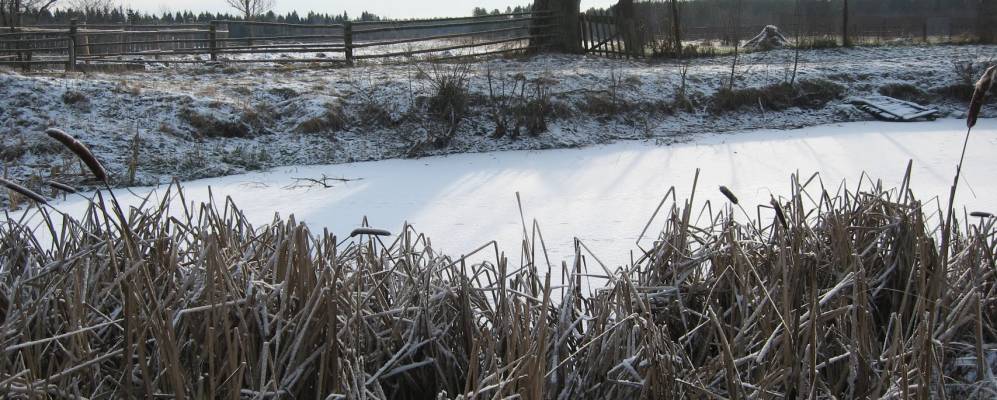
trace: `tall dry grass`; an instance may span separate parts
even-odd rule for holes
[[[230,200],[169,211],[168,200],[119,213],[99,194],[88,211],[71,222],[40,211],[45,223],[39,231],[13,218],[0,225],[0,393],[13,397],[376,398],[679,398],[935,398],[943,392],[990,395],[996,388],[991,369],[997,356],[997,280],[995,218],[984,213],[955,219],[948,263],[942,263],[938,224],[906,185],[892,192],[876,186],[830,193],[814,183],[794,180],[789,197],[759,209],[747,223],[740,205],[699,209],[691,201],[660,212],[665,224],[646,254],[623,268],[604,267],[579,240],[574,264],[550,265],[537,226],[525,226],[524,258],[514,265],[493,242],[478,250],[478,264],[434,252],[429,239],[407,227],[389,241],[377,230],[361,230],[341,241],[328,231],[315,232],[292,218],[254,228]],[[606,287],[590,290],[587,281],[595,276],[610,280]],[[55,237],[51,245],[41,245],[43,236]]]

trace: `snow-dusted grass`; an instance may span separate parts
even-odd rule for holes
[[[681,66],[673,62],[614,60],[590,56],[544,55],[522,59],[495,59],[473,64],[469,84],[470,109],[447,147],[436,147],[425,143],[448,128],[427,114],[427,99],[433,92],[427,64],[395,65],[360,64],[353,68],[316,68],[304,65],[270,66],[169,66],[141,72],[25,75],[11,71],[0,73],[0,139],[5,145],[0,156],[9,176],[23,181],[36,174],[40,180],[53,178],[80,185],[78,171],[65,155],[47,145],[40,132],[55,125],[86,142],[104,160],[113,176],[125,176],[130,160],[128,151],[137,133],[141,143],[136,182],[147,184],[225,175],[284,165],[321,164],[457,153],[575,147],[627,139],[652,139],[668,142],[688,140],[690,134],[764,128],[786,128],[869,119],[843,103],[845,97],[877,94],[886,84],[913,84],[932,95],[932,103],[950,117],[961,117],[965,101],[941,93],[955,93],[949,88],[966,83],[957,66],[974,62],[977,68],[997,54],[997,46],[912,46],[817,50],[802,52],[798,80],[823,80],[844,87],[841,98],[819,108],[773,110],[749,104],[730,112],[709,112],[712,98],[729,73],[729,57],[692,59],[685,82],[687,96],[694,100],[691,109],[673,104],[682,82]],[[546,117],[547,130],[534,135],[492,137],[496,130],[487,78],[489,70],[494,78],[492,91],[532,101],[536,82],[544,84],[554,112]],[[786,81],[794,54],[789,50],[744,54],[738,64],[736,89],[762,88]],[[513,91],[511,86],[525,82],[526,90]],[[51,165],[63,166],[53,177]]]
[[[805,182],[814,172],[832,196],[844,181],[850,189],[871,184],[868,177],[882,180],[885,189],[900,186],[908,160],[913,160],[913,189],[929,211],[946,205],[935,197],[946,198],[959,156],[965,125],[963,120],[944,120],[927,123],[848,123],[793,130],[765,130],[698,136],[690,142],[661,146],[645,141],[564,150],[499,152],[321,166],[301,166],[183,183],[188,201],[206,201],[210,189],[216,199],[231,197],[255,225],[270,221],[276,212],[286,217],[291,214],[315,228],[325,227],[343,236],[367,217],[370,224],[397,232],[406,221],[432,238],[435,249],[459,256],[495,239],[504,249],[515,249],[524,236],[515,194],[520,194],[527,224],[538,220],[552,261],[570,261],[574,252],[573,238],[580,238],[602,260],[613,267],[628,264],[639,234],[666,192],[674,185],[680,202],[690,196],[696,169],[701,169],[695,203],[720,207],[725,200],[716,188],[723,184],[733,191],[753,217],[756,205],[767,205],[771,196],[790,192],[789,177],[796,173]],[[997,165],[991,161],[997,150],[997,120],[983,120],[972,135],[957,202],[960,210],[997,212]],[[56,206],[71,213],[81,212],[87,202],[72,197]],[[323,177],[352,179],[347,182],[329,180],[330,189],[294,178],[319,179]],[[646,248],[664,221],[657,219],[640,245]],[[137,199],[122,189],[117,196],[128,204],[137,204]],[[133,188],[142,197],[152,188]]]

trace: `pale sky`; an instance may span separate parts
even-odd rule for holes
[[[394,18],[420,18],[442,16],[448,17],[457,16],[469,16],[474,7],[484,7],[490,10],[495,8],[504,9],[508,6],[531,4],[531,0],[276,0],[276,12],[289,12],[294,10],[303,15],[310,11],[334,14],[340,14],[345,11],[352,16],[357,16],[363,11]],[[189,9],[196,12],[205,11],[215,12],[229,10],[224,0],[120,0],[124,6],[151,13],[160,13],[165,10],[174,11]],[[615,0],[581,0],[582,9],[598,6],[608,6],[616,2]]]

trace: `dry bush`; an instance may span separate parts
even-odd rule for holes
[[[87,95],[79,91],[73,90],[67,90],[62,94],[61,98],[64,104],[78,110],[87,111],[90,109],[90,101]]]
[[[809,108],[819,108],[831,101],[841,98],[845,91],[844,87],[836,83],[820,79],[802,80],[795,84],[785,82],[759,88],[730,89],[722,88],[713,95],[708,106],[709,111],[716,113],[732,111],[748,108],[756,108],[760,107],[766,110],[781,110],[792,107]]]
[[[974,85],[978,76],[989,66],[993,64],[993,59],[984,62],[960,61],[952,63],[957,79],[956,83],[936,88],[932,90],[933,94],[950,100],[954,100],[964,102],[968,101],[972,98],[974,90]]]
[[[428,76],[432,92],[427,102],[427,110],[432,117],[446,125],[445,131],[432,140],[438,146],[445,146],[454,136],[469,107],[469,98],[468,87],[471,74],[471,62],[464,61],[451,64],[432,63],[428,73],[422,72]]]
[[[332,132],[339,131],[345,128],[346,124],[346,120],[344,115],[342,109],[334,105],[329,105],[323,111],[322,115],[308,119],[302,122],[297,126],[297,130],[302,133],[313,133]]]
[[[183,121],[187,123],[194,129],[197,136],[202,137],[213,137],[238,138],[249,137],[253,135],[254,131],[251,123],[254,116],[251,111],[245,117],[216,113],[209,110],[201,110],[190,107],[183,107],[178,112],[178,117]]]

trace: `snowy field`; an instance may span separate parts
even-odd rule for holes
[[[669,188],[675,186],[680,201],[689,197],[696,168],[702,169],[695,204],[701,208],[708,199],[716,207],[726,204],[716,187],[724,184],[740,197],[742,205],[753,214],[755,205],[768,203],[770,195],[788,195],[790,175],[798,172],[805,179],[815,172],[832,195],[844,179],[852,190],[859,184],[863,171],[889,188],[900,185],[908,160],[913,160],[913,189],[931,211],[945,202],[965,135],[964,121],[951,119],[921,123],[891,123],[869,122],[834,124],[794,130],[763,130],[724,134],[703,134],[686,143],[662,146],[646,141],[632,141],[575,149],[497,152],[319,166],[284,167],[266,171],[183,183],[188,201],[206,201],[209,188],[217,200],[230,195],[255,225],[270,222],[275,212],[307,222],[314,229],[325,228],[344,236],[366,216],[371,225],[398,232],[405,220],[430,237],[436,250],[456,257],[495,239],[510,258],[518,259],[523,231],[515,194],[520,195],[527,225],[538,220],[552,261],[571,260],[576,236],[610,267],[628,263],[640,232]],[[997,162],[997,119],[982,120],[971,138],[957,201],[961,209],[997,212]],[[326,177],[351,179],[328,188],[306,185],[294,178],[317,178]],[[55,206],[70,213],[80,213],[86,202],[71,198]],[[120,189],[117,197],[135,205],[138,198]],[[161,189],[133,188],[141,196]],[[662,224],[657,220],[649,231],[652,239]]]
[[[446,146],[427,145],[430,138],[449,128],[427,113],[427,101],[434,93],[430,64],[383,65],[362,63],[352,68],[325,68],[299,64],[275,65],[161,66],[138,72],[71,74],[0,71],[0,167],[13,179],[31,182],[53,179],[84,186],[84,176],[65,152],[40,133],[49,127],[60,127],[89,145],[108,167],[117,184],[155,185],[167,182],[230,175],[290,165],[330,164],[462,153],[578,147],[630,139],[678,143],[702,133],[791,128],[871,119],[845,103],[847,97],[875,95],[888,85],[911,84],[923,92],[924,102],[940,109],[943,116],[961,118],[967,103],[946,89],[977,79],[960,73],[959,66],[972,65],[979,71],[997,54],[997,46],[886,46],[802,51],[798,79],[820,79],[842,87],[841,96],[818,108],[789,107],[778,111],[754,106],[726,112],[710,112],[712,97],[730,75],[730,57],[690,60],[684,81],[687,95],[696,103],[689,110],[675,106],[676,92],[683,86],[683,66],[672,61],[611,60],[602,57],[550,54],[514,59],[497,58],[472,64],[468,84],[469,111]],[[538,84],[548,91],[551,112],[541,133],[496,137],[495,112],[512,113],[488,99],[490,92],[530,101]],[[741,55],[736,71],[737,89],[759,88],[787,81],[795,52],[780,50]],[[130,165],[136,166],[134,180],[126,179]],[[997,115],[989,106],[984,115]]]

